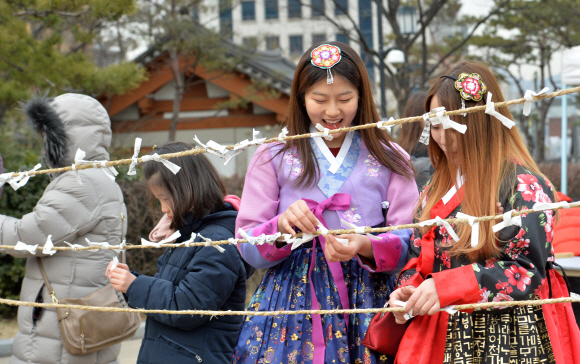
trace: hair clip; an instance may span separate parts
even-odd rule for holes
[[[462,73],[456,78],[450,75],[444,75],[439,78],[448,78],[454,80],[454,86],[460,93],[462,106],[462,110],[465,109],[465,100],[479,101],[483,99],[483,95],[487,92],[487,88],[480,75],[476,73],[469,74],[467,73]],[[467,114],[463,112],[462,116],[466,116]]]
[[[327,44],[323,44],[316,48],[311,52],[311,63],[315,66],[327,70],[327,84],[332,84],[334,80],[332,75],[331,68],[341,61],[341,51],[339,47],[332,45]]]
[[[479,101],[483,99],[483,95],[487,92],[487,88],[482,79],[480,75],[476,73],[469,74],[465,73],[461,73],[458,78],[455,82],[455,87],[460,93],[462,100],[462,109],[465,109],[465,100]],[[466,113],[461,115],[466,116]]]

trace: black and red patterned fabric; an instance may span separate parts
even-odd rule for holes
[[[549,267],[554,260],[552,243],[554,233],[555,213],[549,210],[539,213],[523,214],[521,226],[508,226],[500,231],[498,243],[502,253],[498,260],[494,258],[479,262],[471,262],[465,257],[451,257],[449,251],[454,242],[444,226],[433,227],[428,233],[423,235],[416,228],[412,237],[409,252],[409,262],[400,275],[398,286],[412,285],[416,287],[425,279],[432,278],[436,285],[441,307],[479,302],[498,302],[497,306],[484,310],[464,312],[451,316],[445,312],[413,318],[399,347],[396,363],[486,363],[517,362],[580,363],[580,335],[569,303],[543,306],[539,309],[532,306],[508,309],[500,303],[506,301],[548,298],[551,287],[553,297],[567,296],[568,292],[560,276]],[[536,202],[554,202],[554,193],[548,180],[531,172],[523,166],[515,164],[510,175],[501,185],[497,213],[531,209]],[[460,191],[446,205],[440,200],[430,212],[431,217],[454,218],[461,210]],[[548,287],[547,273],[552,278]],[[487,330],[481,330],[483,324]]]

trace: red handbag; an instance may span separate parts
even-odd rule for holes
[[[369,325],[368,329],[362,343],[366,347],[377,352],[395,357],[397,353],[399,345],[411,320],[409,320],[404,324],[398,324],[395,320],[395,316],[390,312],[387,313],[375,314]]]

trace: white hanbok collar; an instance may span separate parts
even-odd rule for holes
[[[328,171],[334,174],[338,171],[345,159],[350,149],[353,139],[354,131],[349,131],[346,135],[340,150],[337,156],[335,157],[330,150],[322,138],[323,137],[313,137],[313,139],[319,149],[330,164]],[[318,132],[313,125],[310,125],[310,133],[314,133]]]
[[[464,183],[465,179],[465,175],[461,175],[461,173],[459,169],[457,172],[456,183],[455,185],[451,187],[451,188],[442,199],[443,203],[446,205],[453,197],[461,187]]]

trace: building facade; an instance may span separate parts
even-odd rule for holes
[[[205,12],[199,14],[200,23],[219,31],[232,39],[234,43],[262,50],[270,50],[281,49],[282,56],[296,62],[311,45],[326,41],[340,41],[348,44],[360,53],[372,78],[377,74],[358,41],[358,31],[371,48],[378,49],[379,41],[391,32],[388,21],[382,16],[383,36],[378,35],[376,4],[371,0],[243,0],[235,2],[228,0],[203,0]],[[403,33],[411,33],[415,31],[417,19],[417,9],[412,6],[398,6],[398,20]]]

